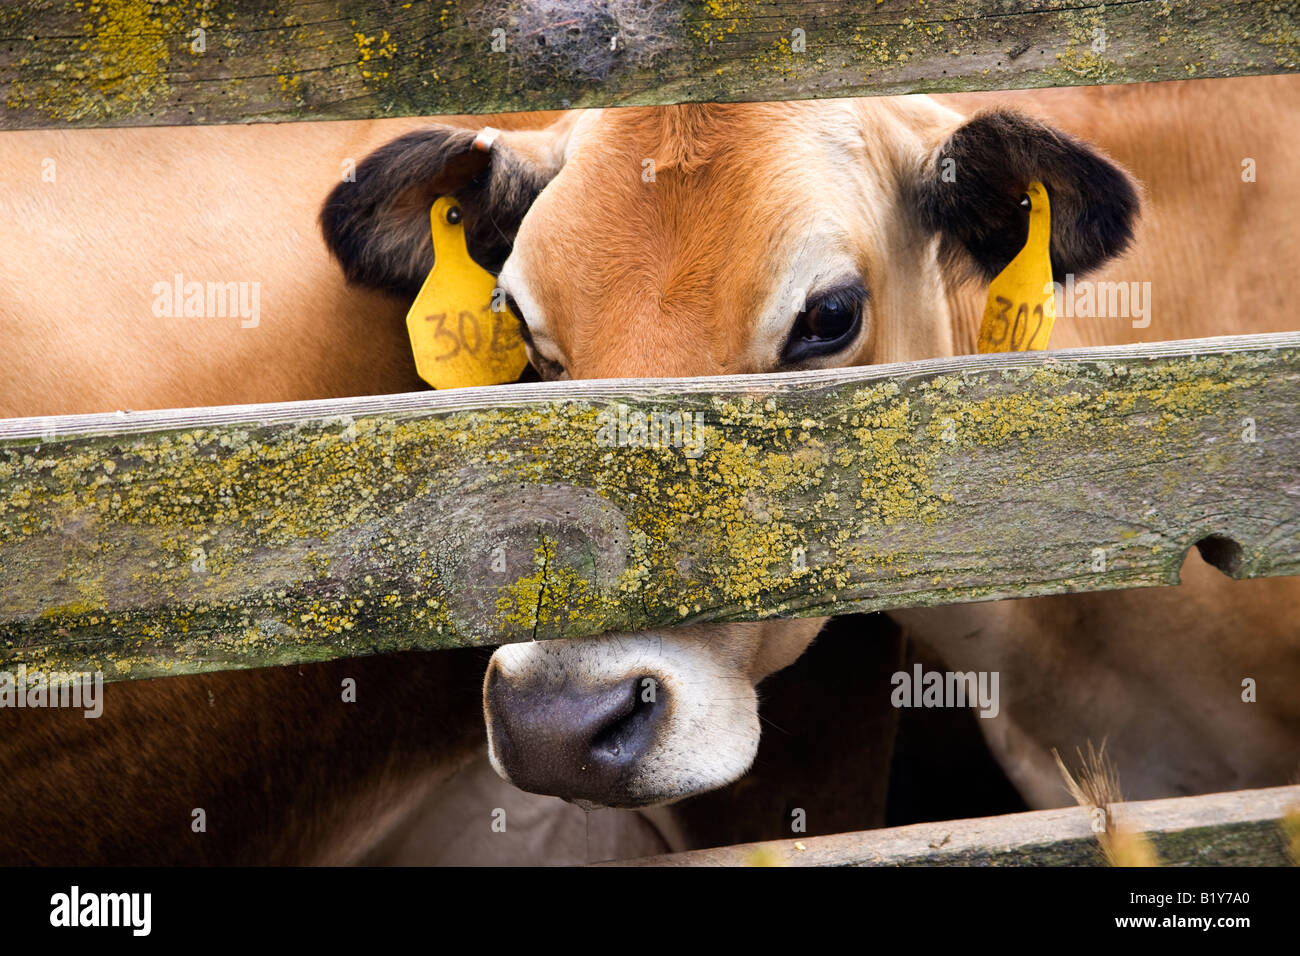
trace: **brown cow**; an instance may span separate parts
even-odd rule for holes
[[[401,318],[409,303],[345,286],[316,231],[319,198],[364,154],[423,122],[404,120],[246,127],[0,133],[3,162],[0,321],[0,417],[329,398],[420,389]],[[585,816],[559,800],[508,791],[485,761],[480,693],[486,654],[472,650],[390,656],[291,667],[105,685],[102,717],[88,720],[78,711],[0,709],[0,864],[459,862],[573,861],[661,852],[678,846],[672,833],[621,811],[592,825],[590,852]],[[192,280],[260,283],[260,316],[255,327],[236,316],[157,316],[153,286],[178,274]],[[553,116],[498,117],[498,125],[546,124]],[[357,703],[342,702],[342,679],[357,681]],[[507,810],[507,833],[492,832],[492,810]],[[195,832],[195,809],[205,810],[206,832]]]
[[[398,242],[357,278],[400,292],[394,297],[346,289],[313,233],[319,199],[339,178],[344,163],[428,122],[404,121],[213,129],[6,133],[0,139],[10,177],[0,199],[9,227],[0,243],[6,264],[0,308],[0,417],[314,398],[416,389],[401,317],[428,258]],[[483,740],[476,714],[484,661],[471,650],[109,686],[104,717],[92,722],[65,712],[0,711],[0,769],[7,783],[0,809],[0,858],[7,862],[163,862],[541,859],[535,846],[514,854],[459,842],[444,856],[437,832],[411,833],[421,820],[488,827],[488,803],[505,807],[513,820],[532,816],[563,845],[582,837],[580,812],[555,824],[554,803],[494,791],[472,761]],[[992,604],[898,617],[940,646],[975,632],[967,614],[1009,614],[1007,641],[986,632],[945,654],[997,637],[1005,671],[1030,668],[1046,646],[1065,676],[1050,686],[1071,699],[1059,715],[1004,701],[1029,717],[992,741],[1024,790],[1043,778],[1037,763],[1017,758],[1117,725],[1088,709],[1118,701],[1136,734],[1122,769],[1166,766],[1149,741],[1177,745],[1159,792],[1239,785],[1217,760],[1240,727],[1212,674],[1257,672],[1262,692],[1253,750],[1240,754],[1241,781],[1274,779],[1275,755],[1294,745],[1297,715],[1277,699],[1294,684],[1295,646],[1277,640],[1282,581],[1225,585],[1198,564],[1206,591],[1168,628],[1160,619],[1169,604],[1136,613],[1183,638],[1187,677],[1169,678],[1167,644],[1124,642],[1135,626],[1123,601],[1089,606],[1091,597],[1018,603],[1041,609],[1035,617]],[[1294,271],[1296,252],[1288,221],[1286,131],[1295,128],[1294,87],[1279,79],[1028,94],[1018,104],[1104,145],[1148,187],[1147,217],[1139,226],[1133,255],[1146,274],[1209,274],[1204,263],[1231,264],[1232,282],[1201,283],[1194,311],[1163,305],[1146,338],[1261,330],[1282,299],[1272,273]],[[617,113],[563,116],[547,130],[503,136],[486,180],[452,183],[445,166],[407,195],[422,228],[399,216],[384,222],[415,241],[427,238],[427,200],[441,187],[460,185],[481,261],[499,266],[558,190],[557,164],[575,162],[569,130]],[[262,282],[261,324],[153,316],[150,289],[178,272],[202,280]],[[920,329],[874,329],[868,353],[821,360],[833,364],[970,351],[972,323],[953,323],[953,342]],[[663,341],[650,328],[620,374],[704,371],[731,354],[726,335],[688,359],[675,350],[703,340]],[[1061,614],[1085,615],[1071,633],[1089,633],[1090,621],[1118,619],[1121,628],[1107,643],[1135,655],[1124,670],[1101,667],[1096,643],[1078,648],[1075,662],[1060,639],[1041,642]],[[758,179],[756,197],[790,199],[753,223],[767,234],[809,202],[826,205],[829,179],[804,189]],[[761,655],[741,645],[767,628],[741,626],[734,653],[752,661],[745,682],[795,656],[812,634],[781,637],[776,624]],[[1235,167],[1217,192],[1193,191],[1185,180],[1248,156],[1259,160],[1258,192],[1234,193]],[[672,831],[639,824],[597,856],[652,852],[675,845]],[[581,376],[612,366],[626,323],[601,330],[609,352],[574,363],[563,350],[540,353]],[[911,137],[904,123],[843,130],[872,155],[894,155],[893,132]],[[1233,237],[1230,250],[1200,218],[1226,223],[1241,203],[1255,228]],[[1124,340],[1134,334],[1114,322],[1076,340],[1063,320],[1053,344]],[[758,153],[776,155],[837,123],[832,111]],[[678,131],[687,167],[698,146],[686,111],[668,111],[660,125]],[[1254,640],[1215,641],[1206,606]],[[521,120],[440,119],[434,129],[508,126]],[[359,680],[359,704],[340,706],[338,684],[348,675]],[[518,299],[543,349],[553,305],[535,319]],[[594,265],[611,260],[594,226],[587,239]],[[381,263],[405,255],[413,266],[392,282]],[[714,743],[751,733],[746,714]],[[192,809],[208,811],[208,833],[191,831]],[[1022,99],[1010,95],[949,102],[959,107]],[[1195,724],[1169,733],[1151,714]],[[1184,688],[1205,688],[1201,707],[1189,707]],[[904,103],[894,108],[921,118],[933,108]],[[1084,683],[1098,690],[1093,704],[1072,691]],[[671,242],[681,226],[669,219],[658,237]],[[1224,315],[1254,317],[1253,325],[1223,325]],[[557,662],[568,667],[575,653],[556,644]],[[1142,694],[1161,693],[1163,706],[1144,708]],[[357,191],[385,181],[358,173]],[[1177,777],[1204,759],[1204,777]],[[1169,131],[1152,144],[1153,116]],[[752,271],[739,245],[733,261]]]
[[[1030,180],[1045,182],[1052,201],[1054,274],[1151,283],[1156,311],[1058,322],[1052,345],[1062,347],[1278,330],[1292,323],[1282,296],[1298,264],[1299,168],[1289,144],[1300,129],[1300,79],[1262,78],[950,99],[924,97],[600,110],[563,117],[545,131],[501,135],[489,156],[475,152],[470,133],[437,125],[412,133],[366,159],[355,183],[337,186],[321,214],[326,236],[350,280],[410,295],[431,263],[421,220],[434,196],[451,191],[465,207],[472,251],[491,268],[524,321],[532,361],[547,378],[655,377],[760,372],[902,361],[973,352],[983,288],[963,279],[995,275],[1024,242],[1027,214],[1020,202]],[[998,716],[980,722],[993,751],[1032,806],[1068,803],[1049,752],[1107,738],[1131,799],[1285,783],[1300,754],[1300,647],[1296,625],[1300,578],[1234,583],[1193,555],[1186,562],[1183,587],[900,612],[894,616],[959,671],[1000,671],[1002,698]],[[754,684],[800,656],[822,621],[794,620],[695,627],[582,641],[515,644],[495,652],[483,697],[494,766],[517,785],[589,805],[650,806],[723,785],[746,772],[760,737]],[[1241,701],[1241,681],[1258,680],[1258,704]],[[637,692],[647,676],[663,690],[653,702]]]

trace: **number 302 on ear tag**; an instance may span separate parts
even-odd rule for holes
[[[528,363],[519,331],[519,321],[502,303],[497,311],[493,309],[496,279],[469,257],[460,205],[451,197],[441,197],[433,204],[430,216],[435,262],[406,318],[418,376],[436,389],[500,384],[515,381]]]
[[[1006,267],[990,283],[977,344],[980,353],[1046,349],[1055,319],[1054,287],[1050,254],[1051,227],[1050,206],[1047,191],[1040,181],[1029,183],[1022,205],[1029,205],[1027,242]]]

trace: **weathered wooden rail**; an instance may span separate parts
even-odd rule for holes
[[[1088,811],[1077,807],[926,824],[695,851],[642,859],[619,865],[687,866],[1105,866],[1092,829]],[[1300,820],[1300,786],[1283,787],[1118,804],[1113,809],[1122,827],[1145,834],[1162,864],[1173,866],[1286,866],[1300,862],[1292,856],[1300,839],[1293,831]]]
[[[0,667],[95,671],[120,679],[288,663],[384,651],[590,635],[687,623],[809,615],[1175,583],[1184,554],[1196,541],[1219,566],[1239,577],[1300,573],[1300,333],[1056,352],[976,356],[890,366],[708,379],[557,383],[318,402],[0,421]]]
[[[1291,72],[1300,67],[1300,17],[1292,0],[1128,0],[1108,3],[1067,0],[866,0],[860,3],[814,3],[801,0],[662,2],[559,0],[537,5],[497,0],[392,0],[359,4],[345,0],[174,0],[21,0],[0,6],[0,88],[6,128],[157,125],[380,117],[702,101],[759,100],[1131,82]]]

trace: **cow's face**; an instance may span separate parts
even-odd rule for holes
[[[489,152],[475,151],[472,132],[446,127],[409,135],[373,155],[357,169],[357,183],[338,186],[321,215],[327,239],[351,280],[413,295],[430,266],[427,208],[438,193],[454,192],[464,205],[471,253],[495,271],[526,329],[531,360],[546,378],[665,377],[856,365],[948,355],[958,347],[948,298],[963,278],[999,272],[1025,241],[1027,218],[1021,197],[1030,180],[1043,180],[1052,199],[1055,272],[1084,272],[1120,251],[1129,240],[1138,198],[1127,175],[1088,147],[1019,114],[997,111],[965,119],[923,97],[594,111],[566,116],[548,130],[502,133]],[[665,802],[727,784],[747,771],[760,737],[755,685],[802,654],[823,622],[806,619],[695,627],[581,640],[517,644],[499,648],[489,665],[483,697],[493,765],[518,786],[592,805],[631,806]]]
[[[914,124],[955,117],[917,103],[845,101],[834,103],[760,104],[738,108],[676,108],[604,111],[584,115],[570,136],[567,161],[524,218],[512,252],[501,271],[501,285],[527,324],[534,363],[549,377],[657,377],[757,372],[866,363],[883,350],[893,355],[908,337],[915,355],[949,352],[935,234],[924,227],[901,189],[908,165],[914,173],[926,153]],[[873,135],[865,135],[863,113],[872,114]]]

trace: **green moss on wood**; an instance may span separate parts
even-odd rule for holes
[[[625,2],[536,5],[522,0],[327,0],[271,4],[249,0],[19,0],[0,8],[0,28],[9,39],[0,49],[0,88],[7,127],[185,124],[377,117],[699,101],[760,100],[1131,82],[1294,72],[1300,59],[1295,6],[1266,0],[1136,0],[1124,4],[1026,5],[995,9],[975,0],[908,0],[810,5],[796,1],[713,0],[651,4]]]
[[[109,431],[0,441],[0,630],[4,661],[48,668],[96,665],[110,675],[136,677],[407,649],[586,635],[685,623],[930,605],[990,598],[1172,583],[1190,543],[1214,532],[1243,545],[1243,577],[1300,571],[1300,523],[1285,490],[1297,459],[1294,396],[1300,352],[1290,347],[1142,359],[1120,348],[1112,361],[1040,361],[1003,368],[996,357],[966,360],[964,370],[846,371],[815,387],[778,375],[734,391],[635,383],[596,396],[584,383],[544,387],[531,400],[444,410],[446,395],[430,396],[428,409],[360,413],[352,400],[325,403],[301,420]],[[679,447],[605,447],[598,440],[602,412],[622,404],[630,410],[702,413],[703,451],[693,459]],[[1255,421],[1256,442],[1240,437],[1245,418]]]

